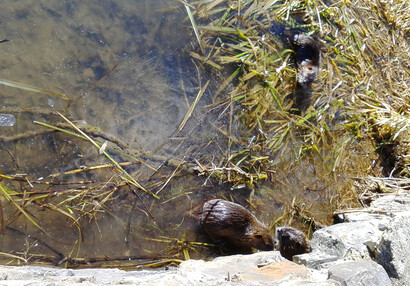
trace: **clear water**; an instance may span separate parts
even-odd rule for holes
[[[218,136],[217,131],[208,123],[214,115],[204,116],[206,110],[204,106],[211,103],[211,94],[218,86],[213,80],[195,109],[191,119],[180,133],[177,129],[198,92],[200,86],[212,77],[194,65],[189,54],[196,45],[184,7],[176,1],[167,0],[85,1],[1,1],[0,6],[0,39],[7,38],[10,42],[0,43],[0,78],[14,81],[65,94],[70,102],[43,94],[0,85],[0,113],[15,117],[15,124],[1,124],[0,169],[2,174],[26,174],[30,181],[49,182],[93,182],[93,184],[74,184],[71,189],[65,185],[52,187],[42,184],[27,185],[5,180],[4,184],[13,190],[40,193],[54,192],[55,196],[48,201],[32,199],[25,208],[45,232],[30,223],[5,197],[1,196],[3,223],[0,245],[1,251],[18,255],[45,254],[59,259],[63,256],[80,257],[168,256],[167,248],[170,242],[156,242],[149,240],[161,236],[181,238],[185,230],[193,230],[191,223],[183,229],[179,225],[189,210],[185,195],[164,204],[169,198],[196,190],[204,183],[195,176],[176,174],[175,179],[164,185],[167,178],[175,170],[162,164],[168,159],[200,156],[206,150],[200,146]],[[50,174],[108,163],[91,144],[66,134],[52,132],[37,125],[33,121],[55,124],[63,122],[57,110],[81,126],[90,126],[95,132],[104,133],[102,141],[112,138],[127,145],[127,153],[144,159],[144,164],[136,164],[126,170],[153,192],[160,192],[161,200],[156,200],[137,189],[136,194],[128,188],[118,188],[110,197],[106,195],[119,183],[111,169],[50,178]],[[72,200],[72,206],[63,210],[81,223],[81,240],[75,222],[66,215],[46,207],[47,202],[56,206],[66,199]],[[117,161],[130,161],[129,157],[111,151]],[[91,187],[83,199],[75,197],[84,187]],[[138,156],[142,153],[161,157],[153,160],[150,156]],[[15,197],[16,203],[21,203],[21,198]],[[183,139],[190,142],[182,147]],[[110,140],[109,147],[115,146]]]
[[[224,197],[248,205],[247,201],[252,195],[254,213],[269,225],[273,223],[293,202],[308,205],[314,216],[326,221],[329,217],[328,201],[332,196],[326,176],[327,172],[314,168],[312,162],[296,162],[290,166],[283,157],[277,164],[288,165],[256,189],[233,188],[187,171],[183,165],[176,169],[181,161],[209,164],[224,155],[228,141],[216,128],[227,123],[217,118],[219,114],[208,107],[219,85],[218,78],[203,68],[195,66],[188,52],[196,50],[196,44],[185,9],[177,0],[98,0],[78,1],[23,0],[0,2],[0,40],[6,38],[11,41],[0,44],[0,78],[11,80],[65,94],[71,102],[47,95],[0,85],[0,113],[14,115],[16,123],[0,125],[0,174],[26,174],[32,185],[4,179],[1,183],[20,192],[36,192],[26,194],[25,209],[44,231],[33,225],[4,196],[0,196],[3,220],[0,241],[0,251],[14,254],[35,261],[40,254],[50,258],[54,264],[66,256],[92,259],[97,257],[116,258],[136,257],[144,258],[172,257],[179,252],[174,249],[177,239],[200,240],[195,230],[195,222],[189,214],[190,210],[205,200],[214,197]],[[109,163],[90,143],[66,134],[53,132],[33,123],[33,120],[53,124],[64,123],[57,110],[81,126],[89,126],[88,133],[98,134],[101,142],[111,138],[108,146],[124,150],[143,161],[124,168],[148,189],[161,197],[157,200],[139,190],[122,186],[117,174],[110,169],[53,177],[49,174]],[[180,133],[178,128],[199,90],[210,79],[210,84],[195,109],[191,118]],[[118,162],[133,161],[122,152],[109,152]],[[190,250],[191,257],[203,257],[210,254],[207,250],[199,248],[197,252]],[[68,200],[70,206],[60,211],[53,209]],[[40,197],[50,192],[54,194],[50,199]],[[21,196],[14,196],[15,202],[22,204]],[[40,182],[57,182],[52,186]],[[76,222],[81,224],[81,237]],[[62,181],[73,185],[58,185]],[[4,262],[12,260],[4,257]]]

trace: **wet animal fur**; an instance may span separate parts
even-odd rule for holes
[[[297,82],[303,86],[308,85],[313,82],[317,75],[319,71],[321,49],[319,44],[313,37],[302,34],[295,34],[291,40],[291,44],[296,55],[296,60],[298,67]]]
[[[290,227],[279,227],[276,232],[277,236],[277,242],[276,247],[280,252],[282,256],[289,260],[292,260],[293,256],[299,254],[307,253],[311,252],[311,247],[303,232],[294,228]]]
[[[221,240],[236,248],[240,252],[249,252],[252,248],[256,248],[260,250],[273,250],[274,246],[273,239],[267,227],[263,224],[249,211],[241,205],[229,201],[218,199],[212,199],[203,204],[199,218],[199,222],[205,232],[212,238],[216,240]]]

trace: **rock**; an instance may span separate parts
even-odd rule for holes
[[[216,279],[225,285],[229,281],[235,283],[232,285],[291,285],[340,286],[338,282],[327,279],[327,275],[320,275],[316,270],[312,270],[285,259],[280,255],[278,251],[272,251],[268,252],[261,252],[249,255],[239,255],[219,257],[211,261],[191,260],[185,261],[180,265],[179,270],[183,273],[191,273],[190,275],[201,277],[205,279],[206,275],[212,273],[213,279]]]
[[[383,196],[378,198],[372,202],[369,208],[356,211],[357,212],[349,212],[342,215],[344,222],[354,222],[376,220],[380,223],[380,229],[382,225],[388,225],[393,217],[401,213],[410,211],[410,196],[406,193],[400,193],[400,195],[389,195]]]
[[[296,279],[297,278],[308,279],[308,269],[305,267],[292,262],[287,260],[288,261],[284,261],[270,264],[254,270],[255,271],[248,271],[244,273],[239,275],[239,280],[250,281],[276,281],[282,279],[287,276],[289,276],[288,278]]]
[[[315,279],[316,277],[309,269],[305,267],[292,262],[287,260],[281,262],[275,263],[262,267],[251,272],[248,272],[238,276],[239,280],[245,283],[255,281],[264,282],[266,286],[267,284],[271,285],[302,286],[308,285],[315,286],[342,286],[339,282],[332,280],[326,280],[326,277]]]
[[[375,211],[374,209],[369,209],[366,213],[366,210],[355,212],[347,213],[343,215],[343,218],[344,222],[359,222],[376,221],[381,224],[388,224],[391,219],[391,217],[387,215],[387,212],[382,210]]]
[[[371,203],[371,207],[373,210],[377,210],[384,211],[389,215],[394,214],[398,215],[397,214],[401,212],[406,212],[410,211],[410,196],[406,193],[400,193],[400,195],[391,195],[383,196],[377,199]]]
[[[170,267],[169,270],[161,269],[133,271],[125,271],[117,269],[61,269],[50,267],[26,266],[22,267],[0,266],[0,279],[5,281],[1,281],[0,285],[28,285],[32,286],[43,285],[71,285],[78,286],[113,285],[137,285],[152,286],[165,285],[172,286],[195,285],[214,286],[225,285],[261,286],[299,285],[324,286],[339,286],[340,284],[332,280],[327,280],[327,274],[298,265],[283,258],[277,250],[268,252],[261,252],[249,255],[239,255],[219,257],[212,261],[194,260],[184,261],[178,268]]]
[[[328,280],[321,282],[315,282],[303,280],[301,281],[297,280],[299,281],[291,281],[284,284],[282,285],[285,286],[341,286],[343,285],[339,282],[334,280]],[[280,283],[278,286],[281,285]]]
[[[30,266],[12,267],[0,266],[0,280],[28,280],[34,277],[38,278],[45,277],[52,277],[56,276],[60,277],[74,277],[74,272],[69,269],[62,269],[50,267],[36,267]]]
[[[344,214],[344,222],[324,228],[314,233],[311,242],[313,252],[309,254],[296,255],[293,260],[310,268],[319,269],[329,268],[331,274],[330,278],[341,281],[343,285],[391,285],[392,281],[397,285],[410,285],[410,196],[406,194],[382,196],[375,200],[368,209]],[[376,284],[371,278],[374,272],[383,273],[384,284]],[[374,262],[369,262],[373,258],[382,266],[374,266]],[[339,273],[338,269],[343,269],[344,276]],[[342,264],[349,268],[340,268]],[[362,279],[367,282],[360,284]],[[386,272],[391,278],[387,279]],[[353,260],[353,262],[346,262],[346,260]],[[360,262],[360,260],[370,260]],[[380,267],[384,267],[382,272]],[[348,275],[353,275],[349,279]]]
[[[332,266],[329,270],[329,278],[340,282],[344,286],[354,286],[358,285],[369,286],[388,286],[392,284],[384,268],[375,262],[368,260],[370,261],[347,262],[339,264]]]
[[[402,285],[410,285],[410,232],[410,212],[401,212],[399,215],[395,216],[389,225],[387,230],[383,233],[381,240],[378,245],[376,245],[375,253],[376,259],[386,270],[391,277],[400,279],[404,284]]]
[[[319,257],[326,260],[337,258],[368,259],[370,259],[370,255],[366,243],[377,242],[381,237],[383,232],[379,230],[378,225],[376,221],[368,221],[364,222],[352,222],[333,225],[319,230],[314,233],[311,242],[311,246],[314,253],[322,253]]]
[[[379,197],[372,202],[369,208],[345,213],[340,215],[343,222],[356,222],[363,221],[378,220],[380,224],[388,224],[392,217],[402,212],[406,212],[410,211],[410,195],[403,192],[399,192],[398,194],[392,195],[391,194]]]
[[[201,275],[205,273],[212,273],[213,276],[223,280],[228,279],[228,277],[236,277],[245,273],[249,273],[256,270],[260,267],[266,266],[275,263],[281,262],[285,260],[278,251],[271,251],[267,252],[260,252],[249,255],[236,255],[220,257],[216,258],[212,261],[192,260],[185,261],[180,264],[179,270],[183,272],[195,272]]]
[[[10,114],[1,114],[0,112],[0,127],[10,127],[15,125],[16,123],[16,119],[14,115]]]
[[[78,270],[66,269],[62,269],[51,267],[27,266],[18,267],[14,266],[0,266],[0,280],[7,280],[7,284],[2,281],[0,285],[27,285],[33,286],[38,285],[79,285],[86,286],[111,284],[109,285],[126,284],[132,284],[141,283],[155,278],[159,280],[169,274],[169,278],[174,273],[176,273],[176,269],[173,271],[164,271],[166,270],[152,271],[147,270],[139,271],[131,271],[127,272],[119,269],[82,269]]]
[[[307,267],[315,269],[320,269],[325,267],[333,262],[338,260],[340,256],[332,255],[328,255],[319,251],[313,251],[315,252],[305,254],[297,255],[292,258],[295,263],[304,265]]]
[[[404,285],[410,285],[410,251],[404,251],[410,248],[410,242],[408,238],[410,237],[410,196],[406,193],[400,193],[400,195],[389,195],[383,196],[373,201],[368,213],[358,213],[348,214],[344,217],[349,221],[361,222],[365,223],[370,221],[377,224],[377,226],[382,235],[376,235],[370,240],[364,241],[370,251],[372,256],[376,257],[376,261],[380,263],[386,270],[390,277],[398,279]]]

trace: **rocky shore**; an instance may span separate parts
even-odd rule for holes
[[[364,285],[369,286],[394,285],[410,285],[410,195],[406,193],[385,194],[374,201],[369,208],[350,212],[340,215],[340,223],[316,231],[311,239],[312,252],[294,257],[294,262],[284,259],[278,251],[259,252],[251,255],[236,255],[216,258],[212,261],[192,260],[183,262],[179,267],[155,270],[130,271],[128,272],[116,269],[91,269],[77,270],[32,266],[0,266],[0,285],[161,285],[179,286],[184,285],[313,285],[319,286],[336,285]]]

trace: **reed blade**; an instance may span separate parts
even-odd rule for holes
[[[56,92],[36,87],[22,83],[5,79],[0,78],[0,84],[15,88],[16,88],[33,92],[45,94],[49,95],[65,100],[70,100],[66,95]]]

